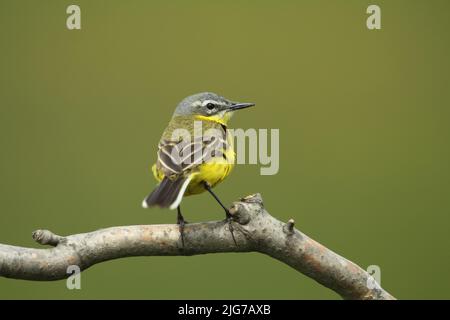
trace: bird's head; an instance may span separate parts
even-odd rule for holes
[[[205,92],[192,95],[182,100],[178,105],[174,113],[174,116],[194,116],[199,119],[215,121],[225,125],[231,117],[234,112],[235,111],[256,105],[253,103],[243,103],[231,101],[214,93],[209,92]]]

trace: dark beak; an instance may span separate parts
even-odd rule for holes
[[[254,103],[234,103],[229,107],[228,111],[233,111],[246,108],[251,107],[255,105]]]

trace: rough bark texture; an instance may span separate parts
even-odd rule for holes
[[[58,236],[47,230],[40,230],[33,232],[33,237],[38,243],[55,246],[49,249],[34,249],[0,244],[0,276],[18,279],[36,280],[45,281],[62,279],[68,277],[67,268],[71,265],[77,265],[83,270],[97,263],[113,259],[134,256],[164,256],[191,255],[222,252],[258,252],[266,254],[285,263],[323,285],[333,290],[346,299],[395,299],[375,283],[367,272],[355,264],[328,249],[294,228],[294,222],[291,218],[286,224],[274,218],[264,209],[261,196],[257,193],[234,203],[230,210],[233,216],[232,224],[237,245],[233,241],[229,229],[229,225],[224,221],[188,224],[185,226],[184,247],[182,247],[178,225],[145,225],[114,227],[88,233],[72,235],[66,237]]]

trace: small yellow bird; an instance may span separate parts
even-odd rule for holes
[[[235,157],[233,142],[233,138],[227,128],[228,121],[236,110],[254,106],[254,103],[241,103],[231,101],[214,93],[204,92],[187,97],[179,103],[168,125],[163,134],[158,147],[157,160],[152,169],[154,176],[160,182],[152,193],[143,200],[142,207],[147,208],[153,206],[166,207],[177,210],[177,220],[184,245],[183,233],[185,222],[181,212],[180,204],[184,196],[194,195],[207,191],[213,196],[225,211],[227,220],[231,224],[231,216],[227,209],[211,189],[228,176],[234,165]]]

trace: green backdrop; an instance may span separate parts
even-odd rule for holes
[[[36,247],[30,232],[42,227],[63,235],[89,231],[114,225],[174,223],[176,213],[162,209],[142,210],[141,201],[155,184],[149,170],[155,156],[155,146],[177,102],[189,94],[209,90],[233,99],[256,102],[258,107],[241,112],[231,121],[234,128],[280,128],[280,172],[273,176],[260,176],[258,165],[238,165],[229,179],[215,189],[226,204],[253,192],[260,192],[270,213],[282,220],[295,219],[300,230],[361,266],[379,265],[382,286],[398,298],[450,298],[449,212],[450,170],[449,134],[450,1],[392,1],[184,1],[0,1],[0,243]],[[63,282],[32,282],[0,278],[0,298],[177,298],[338,299],[336,294],[283,264],[264,255],[252,254],[219,254],[189,257],[152,257],[130,258],[102,263],[82,272],[82,289],[69,291]],[[189,198],[183,204],[188,221],[222,220],[223,212],[207,194]],[[377,3],[382,9],[382,30],[369,31],[365,25],[367,5]],[[70,3],[81,6],[82,30],[69,31],[66,27],[66,8]]]

